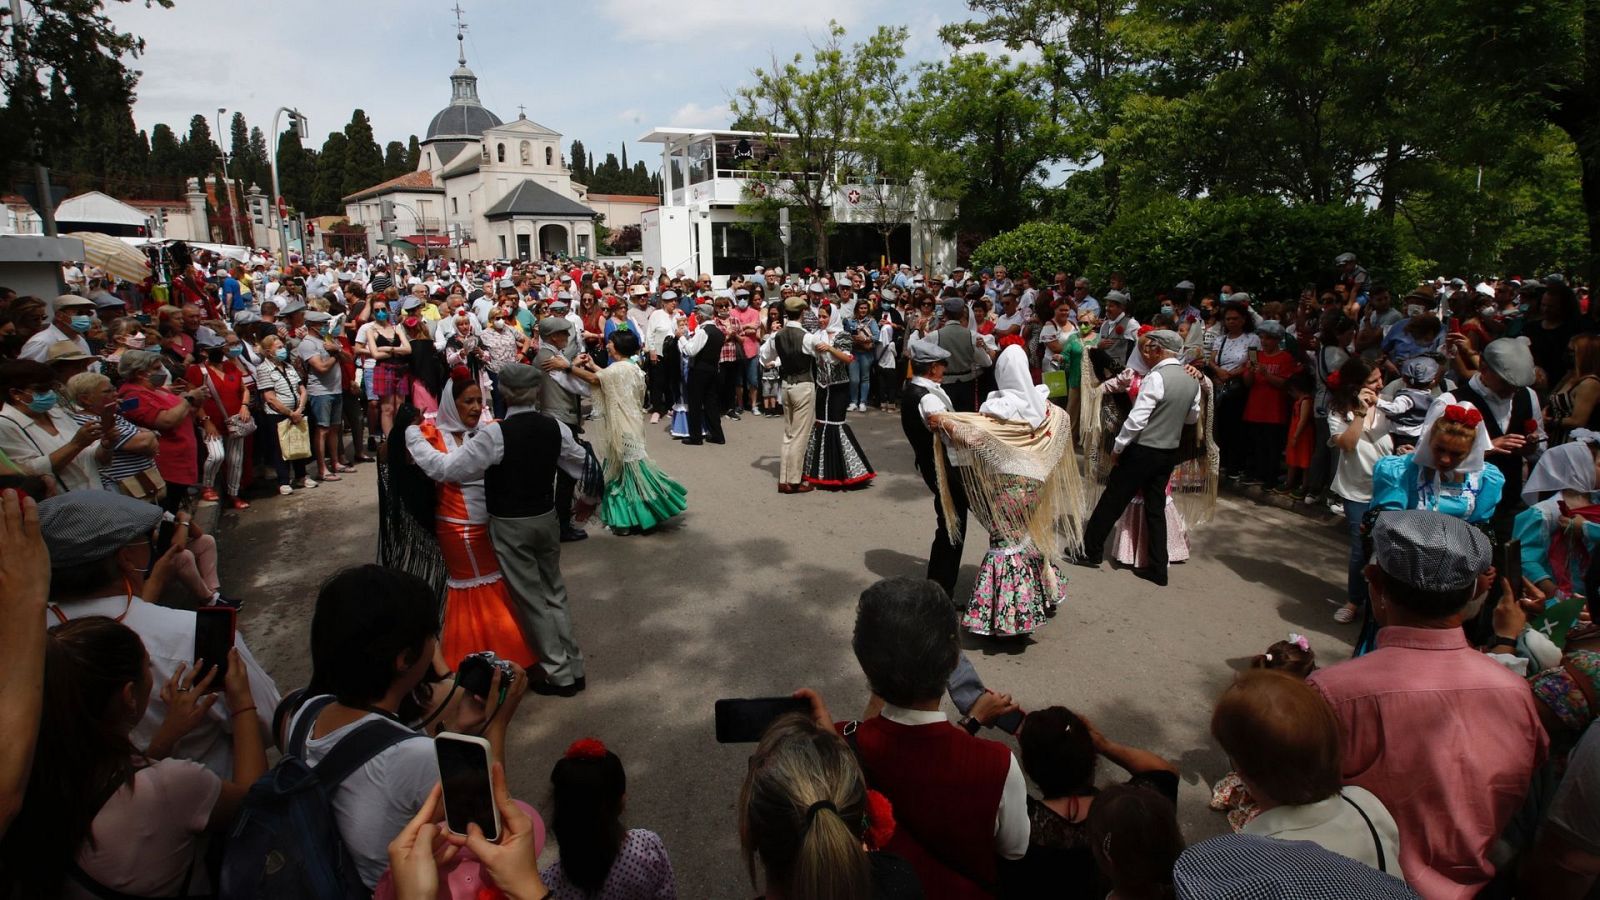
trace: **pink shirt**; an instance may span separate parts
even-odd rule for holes
[[[752,325],[760,326],[763,313],[753,308],[740,309],[736,306],[729,310],[729,317],[737,326]],[[760,337],[758,328],[756,334],[748,335],[740,335],[744,359],[755,359],[759,353]],[[738,331],[738,326],[731,330]]]
[[[1549,740],[1538,718],[1530,688],[1524,680],[1470,647],[1460,629],[1430,629],[1390,626],[1379,631],[1375,652],[1314,673],[1310,680],[1332,705],[1341,723],[1344,780],[1376,795],[1392,814],[1400,830],[1400,862],[1409,885],[1428,898],[1472,898],[1496,873],[1488,858],[1489,848],[1524,801],[1534,769],[1545,760]]]
[[[92,850],[86,844],[76,857],[80,867],[100,884],[121,892],[146,896],[172,896],[181,891],[220,793],[222,779],[197,763],[166,758],[136,772],[132,783],[115,792],[95,818],[91,827],[96,846]],[[195,880],[188,892],[202,896],[208,889],[204,860],[194,867]],[[69,896],[82,898],[90,895],[69,886]]]

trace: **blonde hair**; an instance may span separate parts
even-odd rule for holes
[[[797,712],[774,721],[757,747],[739,797],[739,830],[744,857],[753,885],[759,856],[769,884],[781,884],[787,900],[866,900],[873,894],[870,865],[862,841],[866,811],[866,782],[855,757],[841,737]]]
[[[65,384],[64,391],[67,399],[76,406],[82,407],[86,395],[92,391],[111,385],[110,379],[100,373],[83,372],[69,378]]]

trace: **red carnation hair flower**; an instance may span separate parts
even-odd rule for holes
[[[1019,335],[1008,335],[1001,338],[998,342],[998,346],[1002,349],[1012,346],[1026,347],[1025,341]]]
[[[1338,388],[1341,383],[1341,374],[1338,370],[1332,372],[1327,376],[1326,381],[1327,386],[1331,388]]]
[[[1538,420],[1530,418],[1524,422],[1524,433],[1527,435],[1536,435],[1540,429],[1540,424]]]
[[[449,377],[451,381],[458,384],[469,383],[473,380],[469,369],[465,366],[458,365],[452,368],[449,373]]]
[[[1147,324],[1140,326],[1137,333],[1140,336],[1150,333],[1156,330],[1155,326]]]
[[[893,814],[893,807],[887,797],[878,791],[869,789],[867,793],[867,827],[864,840],[870,850],[881,850],[885,848],[895,832],[896,824]]]
[[[577,760],[590,759],[600,759],[605,757],[609,751],[600,739],[590,737],[577,740],[568,747],[564,754],[564,758]]]
[[[1469,427],[1476,428],[1483,420],[1482,414],[1475,408],[1462,405],[1450,404],[1443,410],[1442,418],[1448,421],[1465,425]]]

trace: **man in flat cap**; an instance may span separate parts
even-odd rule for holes
[[[115,618],[139,635],[148,655],[152,674],[149,704],[129,738],[135,748],[156,758],[169,756],[198,762],[225,779],[233,773],[228,709],[218,702],[204,710],[201,724],[169,747],[151,746],[169,710],[161,691],[179,668],[193,665],[196,613],[147,603],[142,596],[159,597],[184,546],[178,540],[164,556],[156,557],[155,542],[165,514],[160,507],[115,492],[96,490],[71,490],[38,504],[40,529],[51,559],[50,601],[44,623],[46,627],[94,615]],[[280,700],[277,687],[251,655],[241,635],[235,635],[234,647],[247,672],[257,721],[263,735],[270,735],[272,712]],[[189,529],[184,513],[176,521],[177,528]]]
[[[1482,365],[1467,383],[1436,398],[1434,404],[1470,403],[1484,414],[1484,424],[1492,441],[1485,460],[1497,467],[1505,477],[1505,487],[1492,522],[1498,541],[1510,539],[1514,517],[1526,506],[1521,500],[1522,488],[1528,465],[1541,454],[1546,439],[1540,403],[1532,387],[1536,379],[1535,363],[1528,345],[1522,338],[1500,338],[1489,343],[1482,353]]]
[[[673,312],[676,308],[677,291],[665,290],[653,298],[647,296],[640,298],[645,312],[640,323],[639,333],[643,342],[646,359],[645,369],[647,380],[647,405],[651,413],[650,424],[658,424],[662,416],[670,412],[682,374],[664,358],[667,339],[675,339],[676,324]]]
[[[931,418],[954,410],[951,399],[942,386],[951,352],[928,340],[907,341],[907,352],[911,361],[912,376],[903,389],[900,409],[902,429],[913,450],[915,466],[933,496],[936,519],[936,531],[929,553],[927,577],[944,588],[946,595],[953,598],[963,550],[968,503],[960,478],[948,478],[957,523],[954,540],[940,500]]]
[[[811,306],[803,297],[789,296],[783,300],[784,326],[766,338],[758,352],[762,363],[778,362],[784,431],[777,492],[784,494],[811,492],[815,487],[803,481],[805,456],[815,418],[814,364],[821,349],[830,345],[828,335],[805,329],[804,318]]]
[[[460,483],[483,479],[491,539],[504,576],[519,607],[532,644],[536,648],[544,680],[530,686],[541,695],[572,696],[586,687],[583,657],[573,635],[566,590],[560,568],[560,544],[567,540],[557,508],[561,483],[574,484],[582,475],[587,453],[565,422],[539,409],[551,375],[534,366],[511,362],[501,368],[499,383],[508,405],[507,417],[479,428],[478,436],[450,454],[441,453],[425,440],[408,440],[407,446],[420,469],[435,481]]]
[[[1176,359],[1182,348],[1182,339],[1175,331],[1157,330],[1138,337],[1137,350],[1149,370],[1141,384],[1139,394],[1115,440],[1110,477],[1085,530],[1084,555],[1078,564],[1096,568],[1101,564],[1106,539],[1136,493],[1144,497],[1148,567],[1134,569],[1135,575],[1159,586],[1166,586],[1168,561],[1165,501],[1167,484],[1178,461],[1177,451],[1184,429],[1198,421],[1200,410],[1199,384]]]
[[[568,352],[576,349],[571,322],[559,315],[551,315],[539,321],[537,327],[542,341],[533,361],[548,377],[541,379],[538,389],[539,408],[566,426],[575,436],[582,434],[582,400],[590,393],[590,385],[595,379],[593,373],[573,364],[575,357]],[[556,505],[562,542],[585,540],[588,532],[572,523],[572,505],[577,480],[563,471],[556,474]]]
[[[1475,898],[1496,874],[1488,851],[1522,805],[1534,772],[1545,761],[1549,742],[1527,682],[1470,645],[1462,628],[1491,594],[1494,577],[1490,539],[1460,519],[1430,511],[1408,510],[1380,513],[1372,531],[1372,562],[1365,567],[1373,613],[1381,627],[1372,653],[1317,671],[1309,680],[1329,702],[1341,724],[1343,780],[1373,793],[1395,817],[1401,835],[1400,864],[1407,882],[1425,898]],[[1493,594],[1508,612],[1519,606],[1508,582],[1501,580]],[[1515,645],[1516,633],[1501,636]]]
[[[49,324],[25,342],[18,354],[19,358],[43,362],[47,359],[49,349],[53,344],[63,341],[70,341],[78,345],[83,352],[94,355],[84,336],[93,326],[95,306],[93,300],[74,294],[64,294],[53,300]]]
[[[681,443],[697,446],[707,441],[714,444],[725,444],[718,386],[719,358],[727,337],[715,320],[715,309],[711,302],[703,302],[696,305],[693,313],[697,326],[691,334],[687,324],[680,324],[678,331],[679,352],[689,361],[685,401],[688,435]]]
[[[952,297],[943,302],[943,325],[929,336],[932,342],[948,352],[942,384],[955,412],[975,412],[977,408],[977,389],[979,370],[986,363],[991,361],[978,336],[968,325],[970,314],[966,301]]]

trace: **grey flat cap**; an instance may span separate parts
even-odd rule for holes
[[[1372,534],[1375,559],[1382,570],[1401,582],[1421,590],[1440,592],[1458,591],[1467,587],[1492,563],[1492,549],[1488,538],[1479,530],[1454,517],[1426,510],[1401,510],[1380,513]]]
[[[1232,294],[1227,297],[1227,302],[1234,303],[1241,303],[1247,305],[1251,304],[1252,298],[1250,294],[1244,291],[1240,291]]]
[[[311,310],[306,313],[305,320],[307,324],[319,324],[328,322],[332,317],[329,313],[317,310]]]
[[[517,390],[537,388],[544,378],[544,373],[538,367],[520,363],[507,363],[496,374],[497,379],[500,386]]]
[[[944,301],[943,306],[944,314],[948,317],[956,317],[964,314],[967,310],[966,304],[963,300],[956,298],[951,298]]]
[[[1181,337],[1174,331],[1163,329],[1149,332],[1141,336],[1142,340],[1147,340],[1159,346],[1166,351],[1176,353],[1182,350],[1183,342]]]
[[[302,300],[296,298],[288,301],[279,311],[279,315],[287,317],[292,314],[305,311],[307,308],[305,304]]]
[[[1356,261],[1357,257],[1352,252],[1344,252],[1335,257],[1335,265],[1341,265]]]
[[[1129,298],[1127,294],[1121,291],[1115,290],[1108,290],[1102,298],[1102,303],[1115,303],[1124,307],[1129,303]]]
[[[195,335],[195,346],[200,349],[207,349],[224,346],[225,340],[214,331],[208,328],[203,328]],[[324,319],[331,318],[327,313],[321,313]]]
[[[102,490],[74,490],[50,498],[39,504],[40,529],[48,550],[52,568],[62,568],[87,564],[105,559],[136,539],[149,537],[163,516],[160,507],[115,492]]]
[[[1195,291],[1195,286],[1192,281],[1186,279],[1179,282],[1174,288],[1177,290]]]
[[[1256,328],[1257,334],[1261,336],[1267,336],[1275,338],[1281,341],[1286,335],[1286,332],[1281,323],[1275,320],[1268,319],[1262,321]]]
[[[1405,361],[1400,368],[1400,376],[1412,385],[1431,385],[1438,375],[1440,370],[1440,364],[1434,358],[1424,355],[1420,355]]]
[[[402,311],[407,311],[420,307],[425,303],[422,299],[413,295],[409,295],[401,302]]]
[[[939,345],[927,340],[918,339],[909,341],[907,345],[913,362],[924,364],[943,361],[949,358],[950,353]]]
[[[1536,379],[1535,364],[1527,343],[1519,338],[1501,338],[1490,342],[1485,348],[1483,355],[1485,366],[1514,387],[1523,388],[1531,386]]]
[[[710,319],[715,317],[715,307],[711,304],[705,303],[701,303],[696,305],[694,309],[697,314],[704,319]]]
[[[572,329],[572,323],[563,317],[557,316],[552,316],[539,320],[537,328],[541,336],[548,337],[557,333],[568,332]]]
[[[674,301],[678,298],[678,294],[675,290],[665,290],[660,293],[660,299],[664,302]]]

